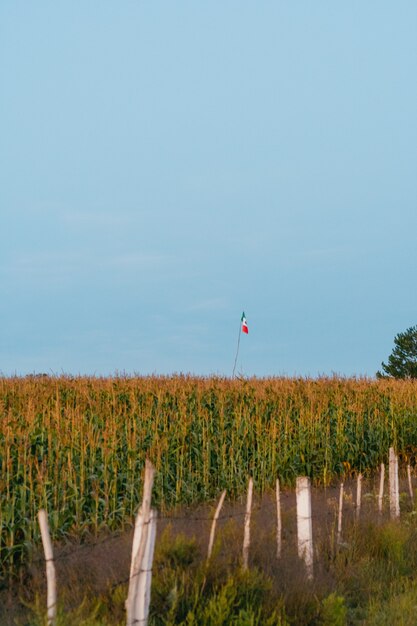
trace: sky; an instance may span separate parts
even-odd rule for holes
[[[0,373],[9,376],[37,373],[105,376],[110,375],[184,374],[232,376],[243,310],[246,315],[250,334],[241,336],[236,372],[242,376],[373,376],[392,351],[394,335],[417,323],[417,5],[416,1],[249,1],[71,0],[2,0],[0,7]]]

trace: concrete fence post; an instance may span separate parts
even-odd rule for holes
[[[311,486],[309,477],[297,477],[296,482],[297,520],[298,555],[304,561],[306,569],[307,577],[311,580],[313,577],[313,547],[312,524],[311,495]]]

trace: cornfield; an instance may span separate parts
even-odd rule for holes
[[[406,381],[355,379],[294,379],[282,378],[237,380],[180,376],[166,378],[146,377],[84,378],[33,376],[0,379],[0,552],[1,556],[0,575],[12,574],[30,555],[31,548],[39,539],[36,517],[39,508],[47,508],[54,539],[116,530],[132,520],[141,498],[141,474],[147,456],[157,469],[154,490],[155,504],[161,509],[213,499],[226,487],[229,497],[238,497],[246,490],[248,474],[252,475],[257,489],[261,492],[274,485],[277,476],[283,485],[291,485],[299,474],[310,476],[315,484],[328,484],[337,477],[370,471],[386,458],[389,446],[393,445],[403,459],[411,460],[417,449],[417,383]]]

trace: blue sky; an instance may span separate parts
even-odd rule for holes
[[[237,369],[242,375],[373,375],[392,350],[394,335],[417,323],[416,254],[417,212],[417,5],[414,1],[290,2],[186,2],[83,0],[29,2],[5,0],[0,4],[0,206],[1,228],[0,371],[6,375],[38,372],[105,375],[116,373],[183,373],[231,375],[242,309],[247,315],[250,336],[242,336]]]

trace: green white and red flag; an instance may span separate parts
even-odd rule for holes
[[[241,321],[241,329],[243,333],[248,334],[248,327],[247,322],[244,311],[242,314]]]

